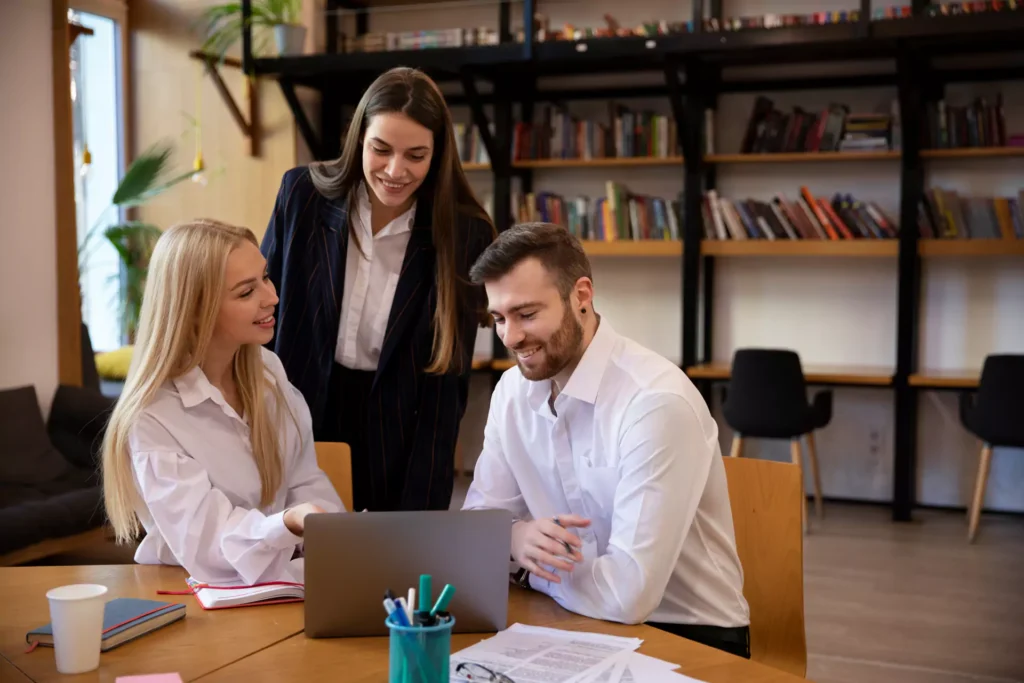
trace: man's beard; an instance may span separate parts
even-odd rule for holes
[[[583,327],[573,314],[569,302],[565,302],[562,321],[558,330],[545,342],[541,344],[540,352],[544,354],[544,362],[541,366],[533,368],[527,368],[517,356],[517,363],[521,372],[526,379],[533,381],[539,381],[549,379],[555,376],[576,359],[583,340]],[[517,347],[526,349],[537,344],[535,340],[525,340]]]

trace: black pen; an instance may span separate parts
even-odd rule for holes
[[[565,548],[567,553],[571,556],[574,552],[571,546],[568,542],[563,540],[562,542]],[[561,528],[565,528],[560,522],[559,518],[556,515],[553,519],[554,523]]]

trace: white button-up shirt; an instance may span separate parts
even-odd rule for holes
[[[394,297],[411,233],[416,208],[416,204],[382,228],[375,236],[372,232],[370,201],[365,183],[361,183],[357,192],[357,205],[348,213],[360,246],[350,236],[347,247],[345,280],[335,360],[344,367],[355,370],[376,370]]]
[[[280,388],[296,422],[283,410],[284,423],[279,431],[283,469],[282,485],[271,505],[260,507],[261,483],[252,453],[249,428],[198,367],[164,384],[129,434],[129,446],[136,482],[145,509],[137,511],[146,534],[137,549],[134,560],[141,563],[182,565],[194,579],[214,585],[244,585],[277,580],[303,582],[303,560],[300,555],[302,538],[291,533],[283,523],[283,511],[299,503],[314,503],[330,513],[344,510],[343,504],[325,473],[317,465],[309,410],[300,392],[288,382],[282,363],[274,353],[261,349],[269,375]],[[267,406],[274,415],[274,398],[267,392]]]
[[[735,627],[749,625],[749,610],[742,592],[742,570],[736,550],[731,510],[716,424],[699,392],[678,366],[618,334],[602,319],[594,338],[550,410],[550,382],[525,380],[517,366],[505,372],[492,395],[483,448],[463,509],[503,508],[526,520],[571,513],[591,519],[590,528],[571,530],[583,540],[583,560],[570,572],[558,570],[560,585],[531,575],[531,587],[552,597],[564,608],[589,617],[626,623],[659,622]]]

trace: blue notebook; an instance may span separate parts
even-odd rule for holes
[[[186,610],[184,604],[129,598],[116,598],[105,603],[101,651],[107,651],[129,641],[184,618]],[[26,641],[31,644],[35,643],[41,646],[53,646],[52,623],[26,633]]]

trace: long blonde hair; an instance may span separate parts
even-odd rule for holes
[[[213,335],[224,287],[226,263],[231,251],[246,241],[259,245],[252,231],[211,220],[195,220],[170,227],[158,239],[150,263],[131,366],[124,387],[107,425],[102,450],[102,472],[106,513],[119,542],[128,542],[137,536],[141,527],[136,513],[142,503],[135,482],[129,449],[129,436],[141,414],[165,382],[188,373],[203,360]],[[234,357],[232,372],[250,429],[252,452],[261,480],[261,506],[272,502],[283,480],[281,449],[278,439],[285,402],[279,387],[267,377],[259,345],[243,345]],[[267,390],[273,394],[276,411],[272,417],[264,397]]]

